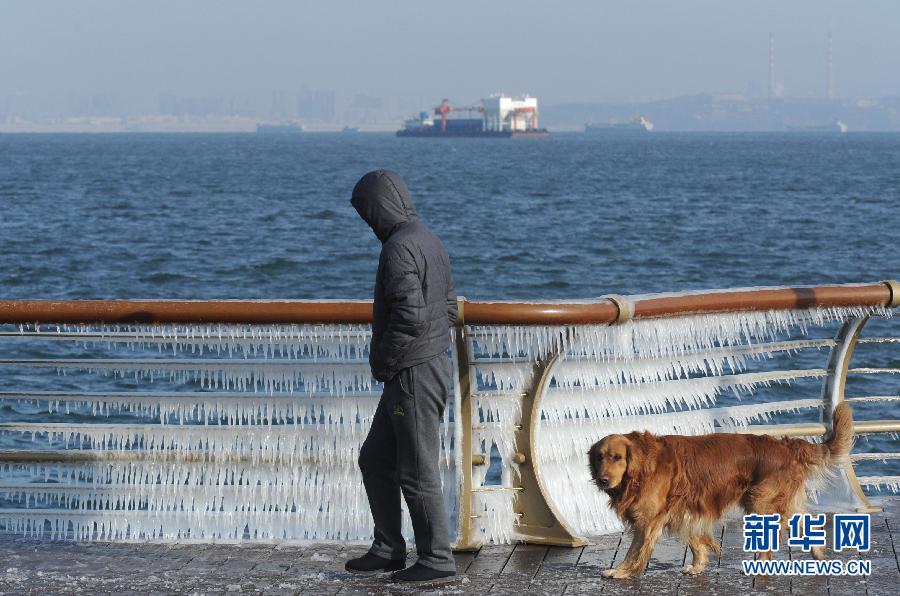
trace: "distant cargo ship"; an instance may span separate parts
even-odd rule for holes
[[[791,132],[805,132],[828,133],[844,133],[848,132],[848,127],[845,123],[838,119],[835,119],[832,123],[823,125],[811,125],[787,126],[787,130]]]
[[[638,115],[632,121],[625,123],[589,123],[585,124],[584,132],[588,134],[633,133],[643,133],[652,131],[655,126],[649,119],[642,115]]]
[[[256,132],[260,134],[266,134],[285,135],[301,133],[305,130],[302,125],[295,123],[260,124],[256,124]]]
[[[479,105],[463,107],[451,107],[447,98],[434,110],[434,115],[440,117],[438,121],[428,112],[420,112],[419,117],[406,120],[403,128],[396,133],[398,137],[432,137],[527,138],[542,138],[550,135],[546,129],[538,127],[538,116],[537,99],[529,96],[514,98],[502,95],[495,95],[481,101]],[[467,112],[470,117],[455,117],[450,114]],[[471,113],[480,113],[481,117],[471,117]]]
[[[352,134],[359,133],[361,128],[357,127],[356,127],[344,126],[341,131],[342,133],[347,134]]]

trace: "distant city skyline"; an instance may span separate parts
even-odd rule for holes
[[[252,119],[296,119],[322,125],[355,124],[384,125],[436,105],[445,97],[457,104],[468,104],[496,92],[536,95],[544,106],[578,103],[641,103],[699,94],[762,97],[864,99],[900,96],[900,37],[896,33],[900,4],[883,0],[860,3],[831,0],[814,1],[725,3],[709,0],[675,3],[658,0],[623,3],[575,0],[563,4],[501,0],[485,4],[464,0],[451,5],[404,1],[371,3],[274,1],[259,3],[218,0],[137,2],[128,0],[10,0],[0,6],[5,32],[0,38],[0,52],[11,59],[0,61],[0,121],[149,116],[197,117],[207,115]]]

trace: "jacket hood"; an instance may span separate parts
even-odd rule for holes
[[[385,242],[395,229],[404,223],[416,219],[416,212],[405,183],[400,175],[395,172],[387,170],[377,170],[365,174],[357,183],[352,192],[351,203],[362,218],[372,229],[381,242]]]

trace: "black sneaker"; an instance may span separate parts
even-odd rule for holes
[[[366,553],[364,556],[347,561],[344,568],[349,572],[357,574],[373,575],[377,573],[390,572],[403,569],[405,565],[405,560],[394,560],[386,559],[371,553]]]
[[[456,571],[447,571],[437,570],[417,563],[410,567],[392,574],[391,579],[394,582],[401,582],[410,583],[451,581],[456,575]]]

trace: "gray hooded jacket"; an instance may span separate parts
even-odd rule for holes
[[[403,179],[397,173],[386,170],[378,170],[365,174],[353,189],[351,203],[359,214],[373,230],[382,244],[374,291],[373,330],[369,359],[373,376],[380,381],[389,381],[402,369],[432,359],[449,348],[449,329],[457,319],[457,304],[451,274],[449,256],[441,240],[419,220]]]

